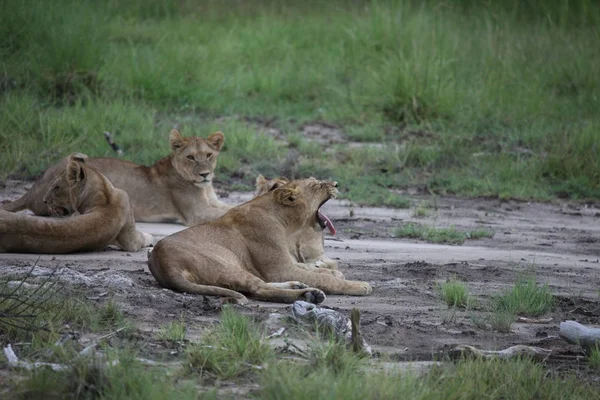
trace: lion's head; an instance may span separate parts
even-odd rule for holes
[[[307,219],[302,224],[312,226],[316,224],[322,229],[328,228],[334,236],[336,232],[331,220],[319,210],[329,199],[336,198],[338,192],[337,188],[338,184],[334,181],[323,181],[311,178],[286,182],[281,178],[270,182],[273,183],[271,191],[276,202],[287,207],[297,207],[301,213],[306,215]],[[269,186],[268,181],[263,178],[265,187]],[[277,182],[285,184],[280,186]],[[257,187],[259,183],[259,179],[257,179]]]
[[[170,134],[170,140],[172,152],[172,162],[174,167],[181,177],[199,187],[209,186],[212,182],[219,152],[223,146],[224,142],[224,135],[221,131],[210,134],[207,138],[195,137],[183,137],[178,130],[173,129]]]
[[[261,174],[259,174],[255,182],[255,191],[254,198],[264,194],[280,187],[284,185],[289,182],[289,179],[282,177],[271,179],[267,179]]]
[[[55,178],[50,188],[43,198],[43,202],[47,205],[50,210],[52,216],[66,216],[72,214],[76,211],[78,192],[77,187],[80,187],[85,177],[85,172],[81,166],[89,156],[81,153],[72,153],[68,159],[66,169]]]

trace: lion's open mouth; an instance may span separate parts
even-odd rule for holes
[[[336,234],[336,230],[331,220],[324,214],[321,211],[317,211],[316,217],[317,221],[319,224],[323,229],[328,228],[331,234],[334,235]]]

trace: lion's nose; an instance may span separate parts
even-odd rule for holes
[[[199,173],[200,176],[206,179],[209,175],[209,173]]]

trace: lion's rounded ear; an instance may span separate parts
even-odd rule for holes
[[[70,161],[85,162],[88,158],[89,157],[85,154],[76,152],[69,155],[69,163]]]
[[[267,181],[267,179],[261,174],[259,174],[256,179],[255,184],[256,187],[264,185]]]
[[[68,184],[72,186],[84,181],[86,174],[84,169],[78,161],[74,160],[69,160],[66,171],[66,176]]]
[[[185,139],[177,129],[173,129],[170,133],[169,139],[170,141],[171,148],[173,151],[177,150],[181,148],[185,145]]]
[[[273,191],[273,196],[277,202],[283,205],[289,206],[293,206],[297,205],[298,190],[293,188],[281,187],[283,188],[278,188]]]
[[[214,148],[215,150],[220,151],[224,144],[224,142],[225,138],[223,133],[219,131],[213,133],[209,135],[206,139],[210,146]]]

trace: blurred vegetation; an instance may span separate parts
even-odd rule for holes
[[[79,151],[93,156],[112,155],[101,133],[110,130],[132,161],[148,164],[168,153],[167,133],[176,122],[185,135],[206,135],[216,129],[226,132],[226,149],[220,157],[219,179],[228,186],[252,185],[256,174],[302,176],[310,175],[340,180],[342,195],[357,202],[407,207],[407,202],[390,190],[416,185],[436,193],[546,200],[557,196],[575,199],[600,199],[600,116],[599,110],[600,76],[600,4],[591,0],[505,1],[360,1],[192,0],[104,1],[79,0],[31,1],[0,1],[0,177],[32,178],[68,152]],[[308,143],[302,127],[315,122],[325,123],[341,135],[341,145]]]

